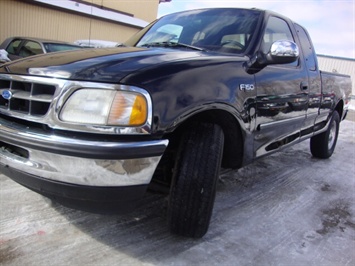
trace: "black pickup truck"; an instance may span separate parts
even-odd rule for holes
[[[99,49],[89,49],[36,56],[4,64],[0,68],[0,171],[20,184],[69,206],[98,211],[108,211],[115,206],[117,211],[130,209],[140,201],[149,185],[158,184],[169,191],[168,222],[171,233],[192,237],[201,237],[207,232],[215,198],[216,185],[221,167],[235,169],[240,168],[258,158],[309,138],[312,156],[320,158],[330,158],[335,148],[340,122],[346,115],[350,99],[351,79],[347,76],[319,71],[315,52],[307,32],[303,27],[276,13],[255,9],[218,8],[188,11],[165,16],[149,25],[126,42],[124,47]]]

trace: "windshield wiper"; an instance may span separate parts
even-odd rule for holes
[[[186,44],[182,43],[174,42],[154,42],[150,43],[147,43],[139,46],[142,47],[166,47],[170,48],[179,47],[188,48],[194,50],[203,51],[207,51],[204,49],[199,47]]]

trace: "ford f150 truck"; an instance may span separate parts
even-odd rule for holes
[[[70,206],[98,211],[107,211],[114,206],[118,211],[130,209],[139,202],[151,182],[170,188],[167,218],[170,231],[175,234],[192,237],[201,237],[207,232],[212,212],[220,167],[238,169],[258,158],[309,138],[312,156],[320,158],[330,158],[336,145],[340,121],[344,119],[350,99],[351,79],[347,76],[319,71],[315,52],[306,30],[286,17],[269,11],[250,9],[217,8],[182,12],[165,16],[149,25],[125,43],[125,47],[84,50],[41,55],[0,65],[0,171],[17,182],[37,192]]]

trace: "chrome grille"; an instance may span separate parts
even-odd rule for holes
[[[11,112],[15,112],[37,117],[43,116],[47,114],[55,93],[56,87],[53,85],[44,84],[32,82],[22,81],[8,80],[0,79],[0,95],[12,95],[8,97],[0,96],[0,109],[4,109]]]

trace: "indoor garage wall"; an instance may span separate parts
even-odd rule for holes
[[[49,8],[14,0],[0,0],[0,42],[11,36],[28,36],[73,42],[80,39],[98,39],[118,42],[122,42],[126,40],[139,30],[139,28],[127,26],[122,24],[114,23],[61,11]]]

